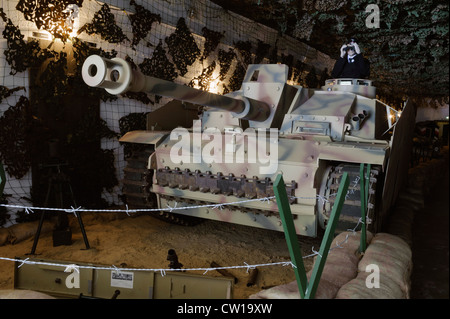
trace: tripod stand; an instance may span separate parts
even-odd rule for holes
[[[49,168],[50,172],[46,197],[45,199],[44,206],[48,208],[51,194],[55,195],[56,202],[60,209],[64,207],[64,190],[66,190],[74,207],[76,207],[76,205],[70,181],[67,175],[62,172],[61,166],[68,164],[60,163],[56,163],[54,164],[47,164],[42,167]],[[59,246],[63,241],[63,244],[71,244],[71,232],[69,226],[67,214],[58,213],[56,227],[53,233],[53,240],[54,246]],[[41,212],[40,219],[30,255],[34,255],[42,228],[46,211]],[[78,220],[81,230],[86,248],[87,249],[91,249],[89,244],[80,212],[75,214]],[[63,239],[58,239],[61,234],[66,238]]]

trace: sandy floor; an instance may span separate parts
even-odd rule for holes
[[[206,221],[196,226],[186,227],[169,224],[149,216],[129,217],[125,214],[118,213],[110,214],[105,213],[94,215],[90,213],[82,215],[91,249],[84,251],[85,245],[76,218],[71,219],[73,245],[53,247],[51,232],[41,235],[36,251],[38,258],[90,263],[129,268],[168,269],[167,253],[169,249],[175,249],[180,262],[187,268],[209,268],[213,261],[222,266],[252,265],[278,262],[291,260],[283,233],[212,221]],[[259,268],[256,286],[246,287],[249,276],[245,268],[227,270],[239,280],[234,287],[234,299],[245,298],[265,288],[290,282],[296,279],[291,266],[274,265]],[[0,246],[0,257],[21,257],[30,252],[33,244],[33,237],[16,244]],[[0,261],[0,289],[12,289],[14,285],[14,262]],[[317,251],[321,240],[301,237],[301,244],[304,256],[311,254],[313,245]],[[312,268],[313,258],[304,258],[306,271]],[[210,276],[223,276],[214,270],[206,274]]]

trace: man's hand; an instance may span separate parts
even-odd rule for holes
[[[345,50],[347,46],[345,43],[341,48],[340,50],[340,54],[341,58],[345,58],[344,57],[346,53],[346,50]]]
[[[361,52],[361,51],[358,44],[355,42],[352,44],[354,46],[356,54],[360,54]]]

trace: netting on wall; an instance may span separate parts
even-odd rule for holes
[[[26,89],[28,86],[28,75],[26,72],[17,76],[10,76],[11,69],[8,65],[3,51],[6,49],[6,41],[0,41],[0,87],[3,93],[0,99],[0,117],[4,118],[8,115],[4,113],[9,109],[14,107],[19,103],[21,95],[22,96],[28,97],[28,92]],[[28,200],[30,194],[31,184],[31,172],[26,172],[25,175],[20,178],[12,177],[9,173],[8,167],[3,162],[6,176],[6,183],[4,193],[7,198],[9,204],[16,205],[27,205],[31,204]],[[9,214],[14,216],[14,211]],[[7,137],[2,136],[2,140]],[[2,221],[0,217],[0,225]]]
[[[25,39],[36,39],[49,37],[46,29],[54,33],[55,41],[72,41],[70,37],[75,37],[138,66],[144,73],[221,94],[238,89],[247,65],[251,63],[287,63],[290,67],[290,79],[295,83],[305,85],[306,76],[313,70],[318,75],[332,69],[333,61],[329,57],[294,39],[280,34],[276,31],[226,10],[206,0],[156,0],[152,1],[134,0],[112,0],[103,2],[91,0],[65,0],[66,9],[60,12],[59,18],[63,17],[70,34],[64,34],[49,21],[50,15],[38,17],[39,12],[47,13],[44,7],[57,0],[1,0],[0,30],[5,30],[8,19],[19,28]],[[121,96],[114,100],[100,101],[100,115],[110,129],[120,135],[120,120],[131,113],[145,114],[167,103],[170,99],[148,94],[144,96]],[[21,96],[28,97],[29,76],[27,71],[13,72],[3,52],[8,49],[7,41],[4,36],[0,41],[0,85],[13,92],[0,101],[0,118],[12,106],[18,103]],[[28,204],[32,173],[28,172],[20,178],[8,175],[4,192],[10,204]],[[115,138],[104,138],[101,148],[113,151],[117,178],[120,182],[125,164],[123,146]],[[120,183],[112,190],[104,192],[103,196],[109,204],[121,204],[121,187]]]

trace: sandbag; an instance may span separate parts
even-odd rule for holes
[[[55,298],[49,295],[40,292],[29,290],[23,290],[9,289],[7,290],[0,290],[0,299],[55,299]]]
[[[249,299],[300,299],[300,294],[298,288],[297,281],[295,280],[291,282],[286,284],[273,287],[259,292],[255,294],[249,296]],[[314,299],[333,299],[339,289],[336,285],[326,280],[321,279],[317,288],[317,290]],[[308,282],[311,275],[311,271],[307,275]]]
[[[334,282],[332,282],[326,279],[322,276],[320,280],[315,294],[313,298],[316,299],[334,299],[340,287]],[[307,277],[308,277],[308,281],[309,281],[311,273],[312,272],[310,272]]]
[[[360,232],[347,231],[341,233],[335,237],[330,246],[330,250],[323,270],[318,288],[315,298],[318,299],[324,298],[331,299],[335,297],[340,288],[358,275],[359,252],[361,236]],[[373,235],[371,232],[366,232],[366,242],[367,246],[371,242]],[[322,283],[326,289],[320,289]]]
[[[405,295],[401,288],[393,282],[386,280],[382,280],[382,276],[381,278],[379,287],[368,288],[372,286],[366,284],[367,279],[371,272],[367,272],[363,271],[365,272],[360,272],[356,278],[350,281],[340,288],[335,298],[338,299],[404,299]],[[371,278],[369,278],[369,282],[371,282]]]
[[[404,240],[397,236],[385,233],[379,233],[375,235],[358,265],[358,275],[355,281],[351,281],[342,287],[338,292],[337,297],[342,298],[350,294],[353,298],[366,298],[363,296],[375,296],[375,298],[391,298],[398,299],[409,298],[410,286],[410,278],[412,270],[412,252],[410,247]],[[376,265],[379,269],[380,288],[373,288],[369,290],[366,286],[365,279],[371,273],[366,271],[370,265]],[[355,291],[358,284],[361,291],[359,295]]]
[[[39,221],[34,221],[36,222],[31,222],[16,224],[8,228],[10,235],[8,240],[10,244],[15,244],[19,242],[27,239],[34,236],[37,230]],[[42,224],[41,234],[52,231],[54,228],[54,223],[50,221],[44,221],[43,226]]]
[[[248,299],[300,299],[300,295],[297,284],[296,280],[283,285],[279,285],[268,289],[263,290],[255,294],[250,295]]]
[[[358,270],[357,266],[358,262],[358,257],[352,258],[354,257],[344,254],[335,254],[328,257],[322,272],[320,281],[324,280],[329,282],[333,284],[337,288],[336,293],[339,288],[349,281],[357,276]]]
[[[9,240],[10,234],[7,228],[0,228],[0,246],[5,245]]]
[[[333,252],[334,247],[340,247],[337,249],[342,250],[347,252],[345,253],[356,254],[360,247],[361,233],[360,231],[356,232],[350,231],[342,232],[335,237],[331,244],[330,248]],[[369,245],[373,238],[373,234],[367,230],[366,235],[366,245]],[[331,255],[331,252],[328,254]]]
[[[348,282],[356,277],[358,273],[359,252],[360,240],[360,232],[354,232],[350,231],[341,233],[335,237],[330,246],[330,250],[328,254],[314,298],[317,299],[333,299],[336,295],[341,287]],[[254,294],[249,297],[251,299],[300,299],[297,282],[294,281],[287,284],[274,287]],[[370,232],[367,232],[367,244],[372,240],[373,236]],[[307,278],[309,282],[314,267],[307,274]]]

